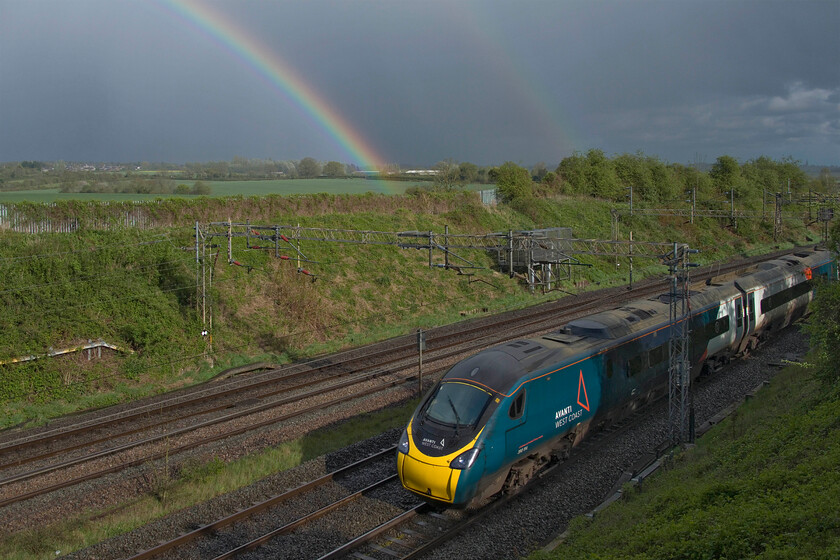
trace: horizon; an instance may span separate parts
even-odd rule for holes
[[[172,166],[203,165],[220,162],[231,163],[237,158],[241,158],[247,161],[257,161],[279,163],[290,161],[297,163],[301,160],[285,158],[265,158],[236,155],[228,159],[223,159],[199,161],[152,161],[138,160],[116,161],[100,159],[78,160],[72,160],[61,158],[52,160],[44,159],[28,159],[4,161],[0,161],[0,165],[20,164],[24,162],[33,162],[43,164],[53,164],[60,163],[82,165],[130,165],[141,166],[145,163],[151,166]],[[656,155],[642,153],[643,157],[651,157],[657,159],[667,165],[675,165],[709,167],[713,165],[716,158],[729,155],[721,154],[711,161],[702,161],[680,162],[666,160]],[[432,169],[440,161],[427,165],[392,163],[387,163],[383,165],[396,165],[401,171],[408,170],[423,170]],[[837,163],[815,163],[808,161],[793,160],[799,167],[840,168],[840,156]],[[552,170],[559,166],[562,160],[555,162],[538,161],[528,164],[514,162],[518,166],[528,169],[538,165],[545,165],[546,169]],[[491,168],[501,166],[511,160],[507,160],[492,164],[484,164],[466,161],[455,161],[456,164],[465,163],[472,163],[481,168]],[[347,167],[355,164],[333,160],[316,160],[321,164],[336,161]],[[743,160],[735,158],[741,165],[759,158],[768,156],[760,155],[754,158]],[[784,156],[780,158],[768,158],[774,161],[780,161],[793,156]],[[611,159],[623,154],[604,154]],[[357,169],[361,171],[371,171],[368,169]],[[635,156],[641,152],[630,153]],[[584,154],[587,152],[583,151],[578,153]]]
[[[743,162],[765,156],[775,160],[788,156],[800,162],[837,162],[840,151],[840,3],[821,0],[689,0],[579,1],[429,0],[423,3],[223,0],[153,0],[146,2],[102,0],[0,0],[0,68],[9,79],[0,81],[0,160],[197,162],[226,161],[235,153],[266,160],[277,154],[294,161],[307,157],[373,168],[389,162],[426,167],[448,158],[485,166],[490,162],[554,162],[594,147],[607,154],[644,153],[668,162],[707,163],[724,154]]]

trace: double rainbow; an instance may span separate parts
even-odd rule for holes
[[[158,3],[232,53],[275,87],[292,102],[304,110],[362,169],[378,169],[386,162],[362,135],[356,130],[314,89],[301,78],[291,65],[276,53],[261,43],[225,15],[197,0],[159,0]]]

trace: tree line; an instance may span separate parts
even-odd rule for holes
[[[501,198],[509,200],[530,196],[567,195],[586,195],[614,201],[627,200],[631,186],[636,201],[662,206],[684,199],[688,192],[700,203],[715,203],[735,199],[741,206],[754,207],[760,204],[765,193],[814,191],[829,192],[836,188],[835,170],[823,167],[818,177],[808,177],[799,161],[787,157],[777,161],[764,156],[741,163],[729,155],[720,156],[712,165],[686,165],[666,162],[640,152],[609,157],[601,150],[591,149],[586,152],[577,152],[563,159],[552,172],[542,161],[528,168],[509,162],[499,166],[484,166],[447,159],[420,173],[407,174],[398,164],[384,165],[376,177],[392,180],[426,181],[435,190],[455,190],[470,184],[497,183]],[[63,192],[124,192],[158,194],[208,194],[206,185],[200,183],[198,189],[169,181],[178,179],[198,181],[215,180],[326,178],[351,177],[361,171],[357,166],[336,161],[321,162],[311,157],[294,160],[255,159],[236,156],[230,161],[177,164],[138,162],[121,165],[86,165],[29,161],[0,164],[0,191],[58,188]]]
[[[815,179],[808,176],[801,168],[799,162],[791,158],[784,158],[778,161],[764,156],[741,163],[731,156],[723,155],[707,168],[665,162],[642,153],[618,155],[610,159],[602,150],[592,149],[585,153],[577,152],[563,159],[554,171],[547,171],[542,164],[530,170],[509,162],[491,170],[500,198],[507,201],[532,197],[559,195],[584,195],[617,202],[627,202],[631,189],[635,201],[661,207],[684,202],[693,197],[697,203],[710,206],[735,200],[741,208],[754,209],[761,207],[765,196],[779,194],[795,196],[807,195],[809,191],[820,193],[837,193],[838,183],[827,167]]]
[[[95,181],[78,180],[63,182],[58,191],[62,193],[135,194],[166,194],[189,195],[211,195],[211,187],[202,181],[195,181],[192,186],[161,177],[121,177],[107,176]]]

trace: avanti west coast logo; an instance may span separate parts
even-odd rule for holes
[[[430,438],[424,437],[422,440],[422,444],[428,447],[439,450],[443,450],[445,443],[445,438],[442,438],[439,443],[435,440]]]
[[[590,407],[586,388],[584,378],[582,374],[582,370],[580,370],[579,377],[579,381],[577,395],[577,402],[582,408],[573,412],[573,404],[555,412],[555,427],[558,429],[581,417],[584,410],[589,411]]]

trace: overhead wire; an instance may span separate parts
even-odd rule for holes
[[[435,305],[448,305],[467,298],[466,294],[426,303],[421,303],[386,312],[376,312],[364,317],[349,318],[306,329],[297,330],[278,336],[278,340],[304,336],[340,327],[345,327],[355,324],[369,324],[372,319],[380,319],[384,317],[400,317],[405,316],[405,311],[410,308],[423,308]],[[222,351],[205,352],[184,356],[144,366],[141,371],[145,372],[211,356],[218,358],[222,355]],[[116,377],[124,373],[118,370],[112,373],[95,378],[71,382],[62,387],[86,384]],[[254,348],[253,343],[248,342],[241,344],[224,346],[224,352],[227,353]],[[43,392],[54,392],[57,388],[46,387],[44,391],[33,391],[22,395],[37,395]],[[176,291],[182,289],[193,289],[198,285],[192,285],[187,287],[176,288],[166,291]],[[217,283],[223,283],[235,281],[236,277],[225,280],[221,280]],[[517,306],[507,306],[500,311],[514,310]]]
[[[363,318],[349,319],[335,322],[309,329],[295,331],[276,337],[280,339],[291,338],[320,332],[327,329],[359,323],[364,324],[369,323],[370,319],[386,316],[404,316],[405,308],[384,313],[377,312]],[[209,356],[220,357],[220,351],[213,351],[189,355],[151,364],[141,369],[143,373],[189,361],[205,358]],[[112,373],[89,379],[69,382],[61,387],[82,385],[113,378],[122,374],[124,372],[116,371]],[[251,343],[237,345],[225,346],[224,351],[228,353],[254,347]],[[45,387],[44,390],[37,390],[27,393],[21,394],[21,396],[32,396],[53,392],[59,388]],[[466,298],[466,296],[460,296],[441,300],[437,303],[448,304]],[[432,304],[420,303],[416,307],[426,307]],[[514,309],[516,307],[505,307],[502,311]]]
[[[351,318],[317,326],[312,328],[293,331],[277,337],[281,339],[298,337],[354,324],[368,323],[371,318],[381,319],[383,317],[404,316],[406,307],[384,313],[378,312],[364,318]],[[197,289],[201,284],[190,284],[184,286],[135,294],[121,298],[108,298],[110,302],[125,301],[163,293],[169,293]],[[219,356],[218,352],[204,352],[148,365],[142,369],[146,371],[208,356]],[[145,242],[133,244],[114,244],[96,248],[118,247],[148,245],[167,242],[180,249],[184,247],[174,245],[169,235],[162,235],[163,239],[151,242]],[[409,307],[420,308],[428,307],[434,304],[449,304],[466,299],[467,295],[463,295],[433,302],[416,304]],[[233,346],[225,346],[225,352],[229,352],[246,349],[253,348],[253,343],[248,342]],[[25,257],[19,259],[72,254],[91,251],[90,249],[72,251]],[[84,383],[118,376],[123,372],[116,372],[93,379],[76,382],[70,384]],[[72,309],[79,309],[101,304],[97,302],[70,306],[63,306],[61,310]],[[268,267],[250,265],[248,270],[255,270],[265,273],[273,272]],[[166,264],[185,264],[191,261],[191,257],[183,260],[165,261]],[[214,281],[214,285],[223,284],[235,281],[235,276],[227,279]],[[57,312],[57,309],[50,309],[37,314],[42,316]],[[34,285],[22,288],[16,288],[0,292],[4,293],[36,287]],[[142,269],[158,266],[162,263],[155,263],[140,268]],[[218,252],[209,256],[218,258]],[[0,260],[20,260],[16,258],[4,259]],[[95,277],[91,275],[87,278]]]

